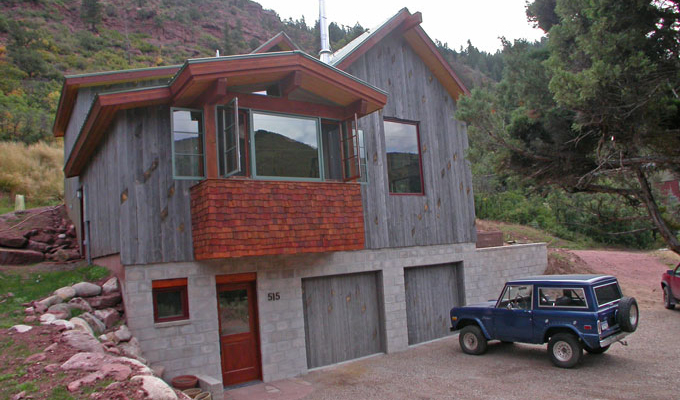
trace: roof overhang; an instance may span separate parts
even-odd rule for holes
[[[422,22],[422,16],[420,12],[412,14],[404,7],[395,15],[378,27],[360,36],[346,46],[334,53],[330,63],[340,69],[345,70],[383,39],[391,35],[402,35],[415,53],[420,57],[451,96],[457,100],[461,94],[469,94],[469,91],[458,77],[449,64],[440,54],[435,44],[420,26]]]
[[[285,52],[256,54],[189,60],[179,69],[167,85],[97,94],[94,100],[64,168],[65,176],[70,177],[79,175],[105,134],[107,129],[118,111],[134,108],[165,104],[182,107],[198,107],[208,104],[219,104],[237,95],[251,101],[259,101],[265,108],[285,112],[288,105],[293,109],[299,109],[306,106],[319,111],[321,117],[331,114],[347,119],[352,115],[363,116],[383,108],[387,101],[387,93],[338,69],[328,65],[300,51]],[[284,86],[283,92],[301,89],[325,100],[328,104],[316,104],[283,99],[270,99],[266,96],[247,94],[237,94],[229,91],[229,87],[239,87],[277,81]]]
[[[129,82],[167,78],[169,79],[173,77],[181,67],[179,64],[171,66],[107,72],[85,74],[66,76],[64,81],[53,127],[53,134],[57,137],[63,137],[67,128],[72,113],[74,108],[77,95],[79,89],[85,87],[92,87],[119,84]]]

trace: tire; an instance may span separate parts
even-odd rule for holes
[[[639,320],[639,309],[635,298],[625,296],[620,299],[619,304],[619,308],[617,316],[617,321],[622,330],[626,332],[634,332],[637,328]]]
[[[609,344],[608,346],[596,348],[592,349],[588,347],[584,347],[585,349],[589,354],[596,355],[602,354],[606,352],[610,347]]]
[[[486,338],[479,327],[475,325],[468,325],[462,329],[459,335],[459,341],[461,349],[467,354],[476,355],[484,354],[487,350],[488,344]]]
[[[579,362],[583,354],[583,347],[578,339],[575,335],[568,333],[558,333],[551,337],[548,344],[548,352],[550,359],[555,366],[562,368],[572,368]]]
[[[671,294],[669,289],[668,286],[664,286],[663,289],[664,303],[664,307],[667,309],[673,309],[676,307],[675,306],[672,302]]]

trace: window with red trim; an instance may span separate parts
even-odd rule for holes
[[[388,183],[390,194],[424,194],[423,186],[422,169],[418,123],[416,122],[393,119],[384,119],[384,125],[385,139],[388,173]]]
[[[187,288],[187,278],[180,279],[160,280],[156,280],[152,282],[152,289],[154,313],[154,322],[159,323],[189,319],[188,293]]]

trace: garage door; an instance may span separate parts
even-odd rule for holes
[[[303,279],[302,284],[308,368],[318,367],[377,353],[384,352],[384,348],[382,308],[379,293],[381,279],[378,272],[351,274]]]
[[[461,263],[405,268],[404,272],[406,299],[408,338],[409,344],[414,344],[436,339],[451,334],[450,329],[449,314],[452,307],[460,305],[463,300],[462,281],[462,270]]]

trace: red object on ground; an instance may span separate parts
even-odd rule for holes
[[[196,387],[198,383],[198,377],[191,375],[183,375],[175,377],[171,381],[171,386],[179,390],[184,390]]]

